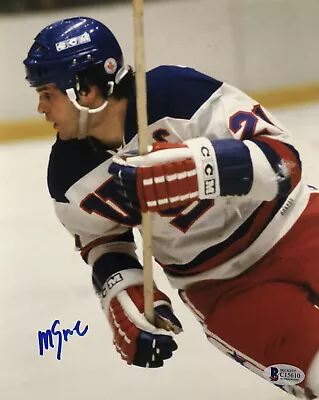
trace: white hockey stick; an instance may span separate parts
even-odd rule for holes
[[[148,123],[147,116],[146,80],[144,45],[144,32],[143,21],[144,17],[143,6],[143,0],[133,0],[134,19],[135,60],[137,103],[138,130],[139,144],[139,153],[143,155],[148,153],[148,132],[147,127]],[[155,324],[154,307],[153,266],[152,268],[152,237],[151,212],[142,213],[142,228],[143,250],[144,289],[144,300],[145,316],[150,323]]]

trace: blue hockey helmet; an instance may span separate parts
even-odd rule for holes
[[[92,64],[101,66],[108,82],[114,82],[116,74],[123,65],[123,55],[119,44],[112,32],[102,23],[91,18],[85,17],[72,17],[74,18],[65,19],[58,21],[44,28],[36,37],[33,44],[30,49],[24,63],[26,70],[26,78],[32,87],[36,87],[49,83],[55,84],[58,88],[64,92],[70,88],[77,90],[77,74],[82,71],[86,70]]]

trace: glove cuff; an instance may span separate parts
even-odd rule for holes
[[[107,312],[110,303],[113,298],[122,291],[132,286],[136,286],[143,285],[144,281],[143,270],[139,269],[130,269],[124,270],[114,273],[112,276],[108,278],[103,286],[101,293],[101,304],[103,309]]]
[[[195,163],[198,181],[198,195],[199,199],[213,199],[217,198],[220,194],[220,189],[219,174],[216,156],[214,148],[210,140],[204,137],[198,137],[200,138],[191,139],[184,142],[188,147],[192,154],[193,159]]]

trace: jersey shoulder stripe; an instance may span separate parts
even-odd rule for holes
[[[146,76],[148,125],[151,125],[164,118],[169,118],[189,120],[212,95],[222,86],[223,82],[217,80],[191,68],[174,66],[163,65],[148,71]],[[125,142],[129,143],[137,133],[136,101],[135,92],[135,87],[133,87],[129,97],[125,130]]]

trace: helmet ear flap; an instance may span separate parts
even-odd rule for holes
[[[126,65],[122,67],[121,67],[117,73],[115,77],[115,83],[113,92],[113,96],[119,99],[126,97],[128,97],[130,88],[132,87],[135,77],[134,71],[133,70],[131,66],[127,65]]]
[[[77,96],[77,99],[80,94],[81,93],[88,94],[90,91],[90,85],[89,80],[86,74],[77,74],[75,78],[75,83],[76,81],[75,88],[75,92]]]
[[[77,74],[76,79],[75,92],[78,98],[80,92],[89,93],[90,89],[90,85],[96,85],[101,92],[102,96],[106,99],[110,96],[114,96],[115,98],[120,99],[128,96],[131,87],[134,81],[134,73],[132,67],[128,65],[121,67],[112,80],[108,80],[108,76],[106,75],[102,66],[100,65],[92,65],[86,70],[82,71]]]
[[[101,95],[106,99],[112,94],[113,90],[114,83],[112,79],[106,74],[102,64],[92,64],[88,68],[82,71],[77,74],[77,80],[78,84],[76,87],[77,96],[80,92],[89,93],[91,85],[97,86],[100,91]]]

